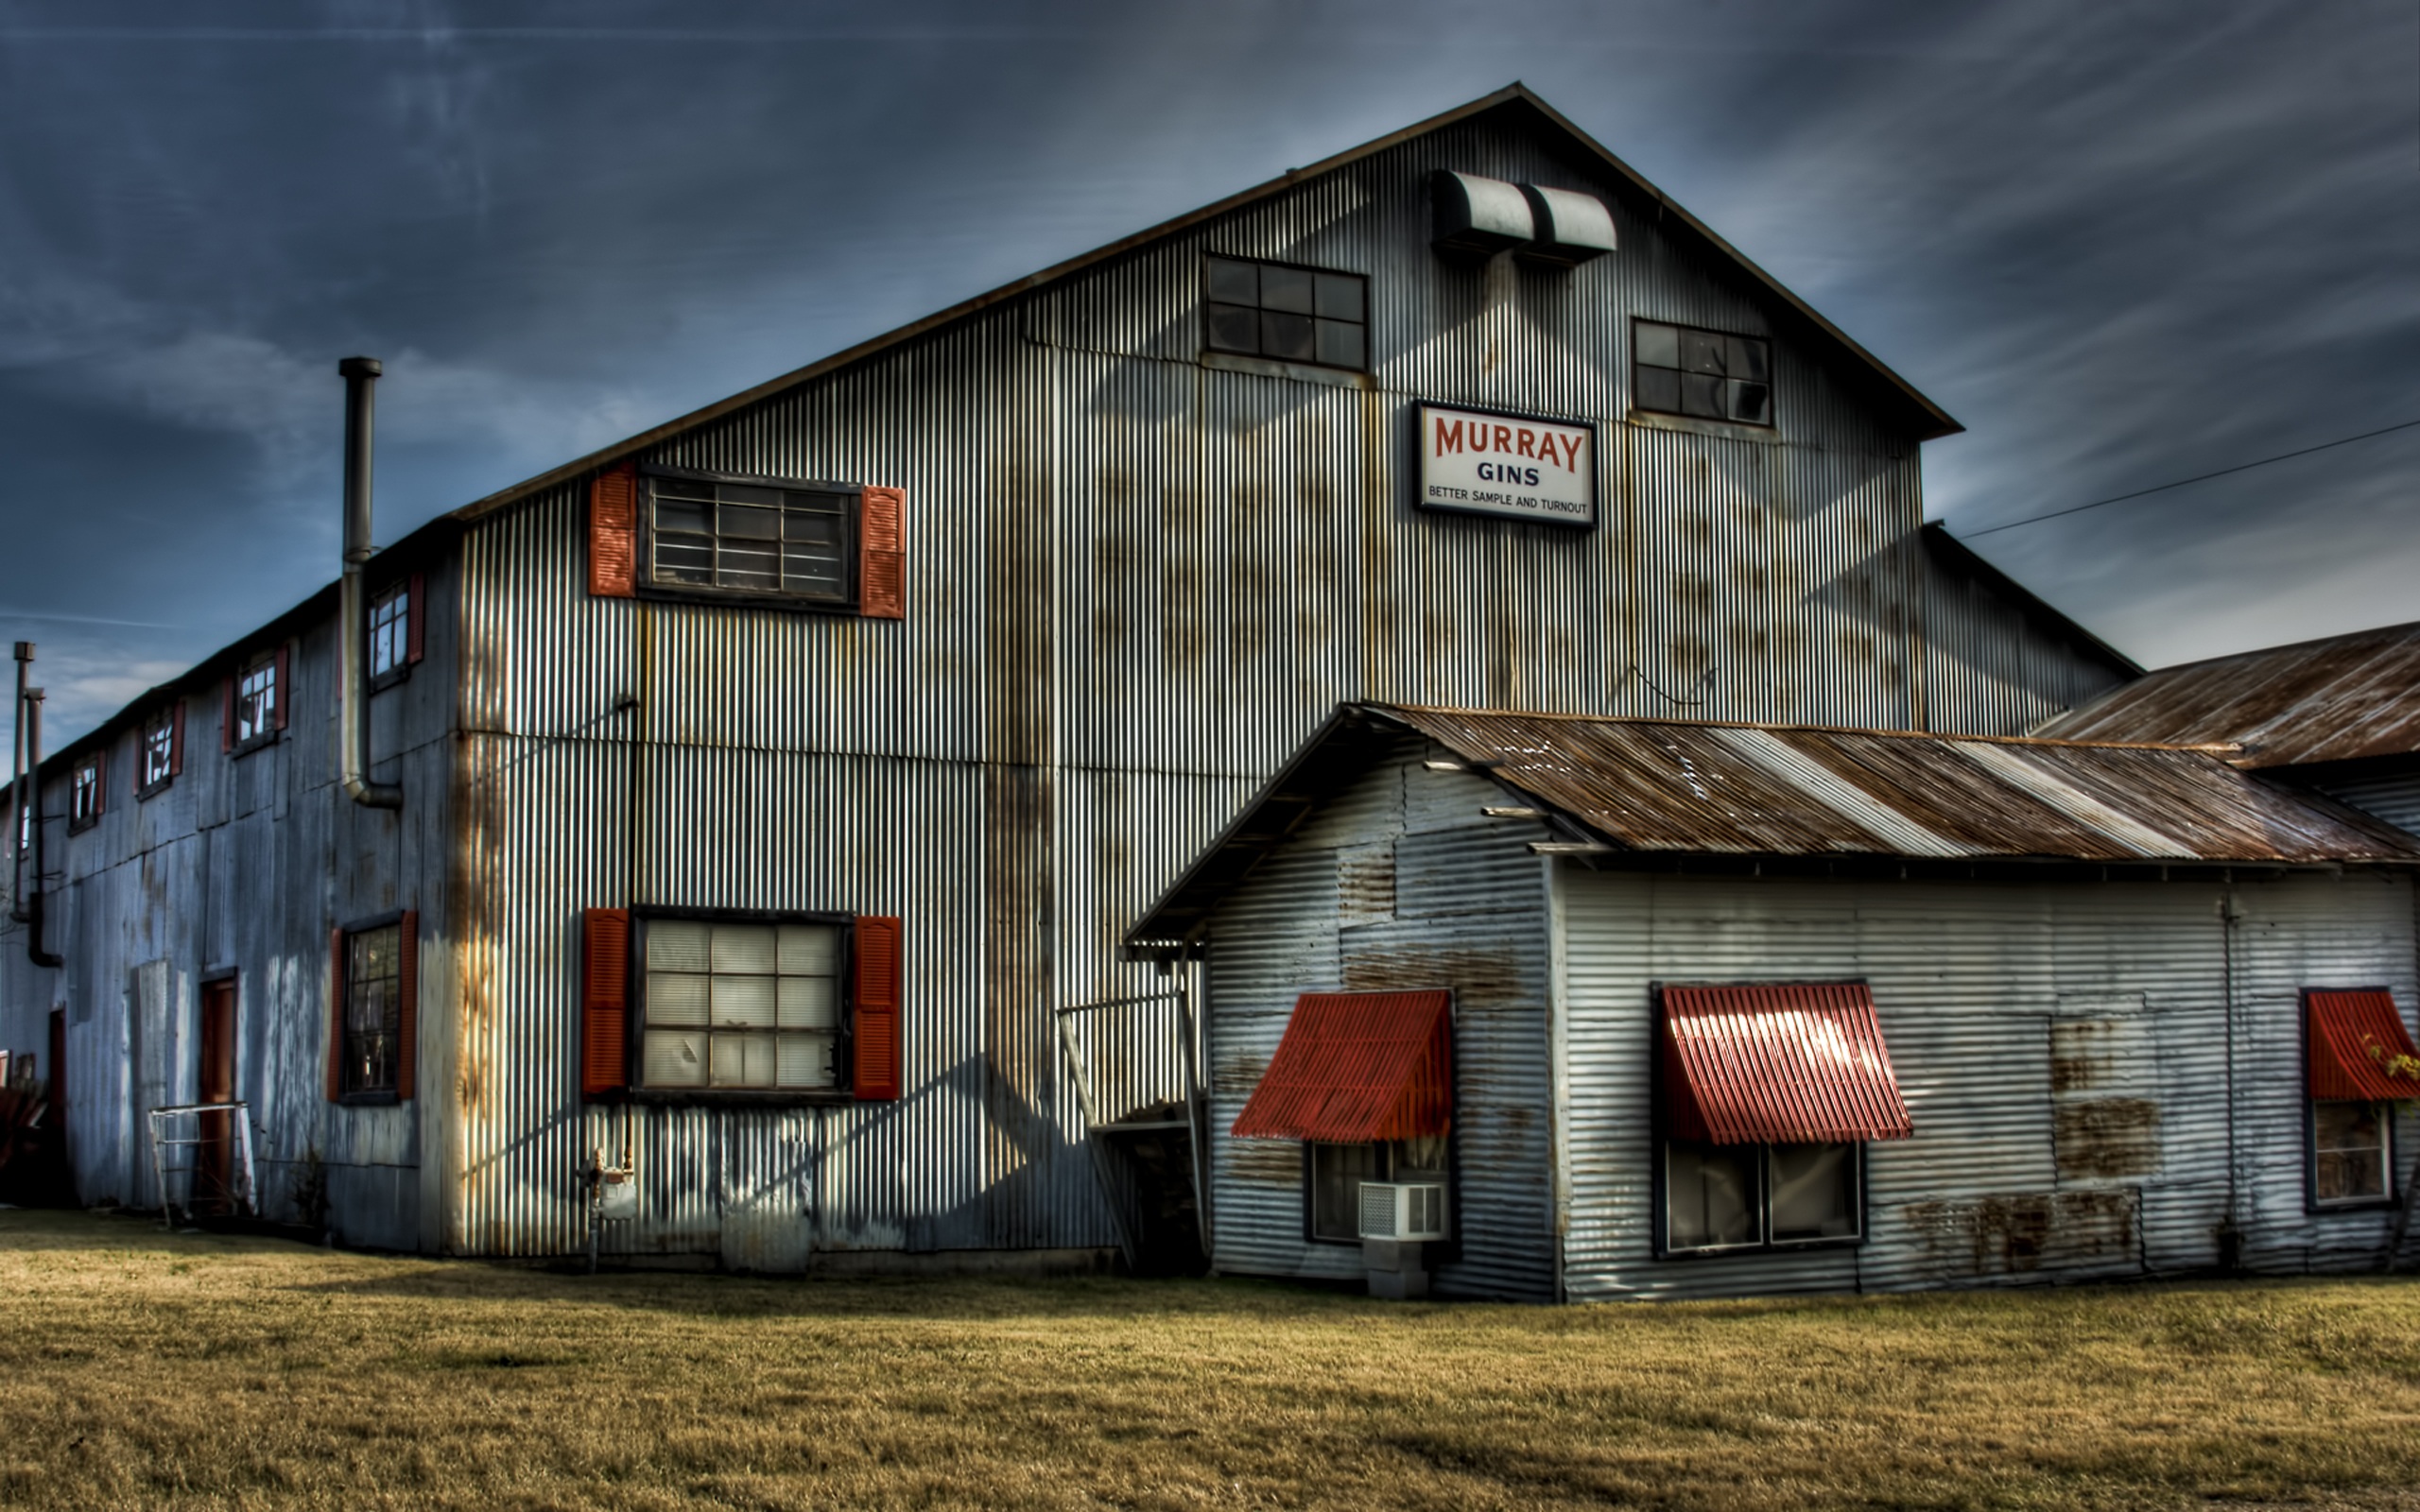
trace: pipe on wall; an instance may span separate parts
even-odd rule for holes
[[[12,724],[12,779],[10,788],[9,845],[11,858],[9,918],[16,922],[27,922],[30,918],[26,900],[25,884],[26,852],[26,701],[29,666],[35,655],[34,642],[13,643],[16,682]]]
[[[401,785],[368,781],[369,743],[366,668],[368,627],[363,568],[372,555],[372,491],[374,386],[384,368],[374,357],[348,357],[337,365],[346,385],[344,513],[340,602],[341,669],[339,720],[339,776],[342,788],[357,804],[398,810],[404,801]]]
[[[26,688],[20,706],[25,724],[27,763],[27,783],[35,790],[28,795],[31,805],[32,888],[27,902],[28,956],[34,966],[45,969],[58,969],[65,965],[63,956],[44,950],[44,830],[39,797],[42,713],[45,692],[40,688]]]

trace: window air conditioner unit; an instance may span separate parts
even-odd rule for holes
[[[1438,1182],[1362,1182],[1359,1190],[1359,1233],[1361,1238],[1405,1242],[1440,1241],[1446,1238],[1446,1186]]]

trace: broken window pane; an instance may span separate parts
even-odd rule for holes
[[[1854,1144],[1775,1145],[1771,1152],[1771,1228],[1775,1243],[1854,1237],[1858,1228]]]
[[[1741,422],[1758,424],[1768,423],[1770,419],[1770,388],[1764,384],[1734,380],[1726,380],[1726,407],[1728,418]]]
[[[1762,1238],[1757,1231],[1755,1146],[1701,1146],[1675,1141],[1667,1146],[1667,1247],[1677,1251],[1757,1244]]]
[[[1725,371],[1729,377],[1763,381],[1769,378],[1768,343],[1761,339],[1733,335],[1725,338]]]

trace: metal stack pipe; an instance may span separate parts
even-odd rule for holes
[[[64,957],[44,950],[44,827],[40,808],[41,730],[44,691],[38,687],[26,688],[20,706],[24,724],[26,751],[26,783],[32,790],[26,799],[31,809],[31,891],[27,902],[28,958],[37,967],[53,970],[64,965]],[[31,645],[26,644],[29,661]]]
[[[12,777],[10,791],[9,844],[12,861],[9,900],[11,919],[21,923],[30,919],[25,886],[26,839],[26,717],[29,665],[35,657],[35,643],[16,642],[14,647],[16,687],[12,724]]]
[[[374,404],[373,385],[384,370],[378,359],[355,356],[341,360],[337,369],[346,385],[344,513],[340,602],[341,679],[339,720],[339,777],[344,790],[356,802],[370,807],[401,808],[404,795],[400,785],[370,782],[366,660],[369,630],[363,570],[373,550],[372,529],[372,486]]]

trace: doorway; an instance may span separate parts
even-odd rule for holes
[[[236,980],[231,976],[202,984],[196,1101],[206,1105],[234,1101]],[[199,1113],[192,1203],[194,1212],[225,1215],[235,1211],[233,1168],[233,1111]]]

